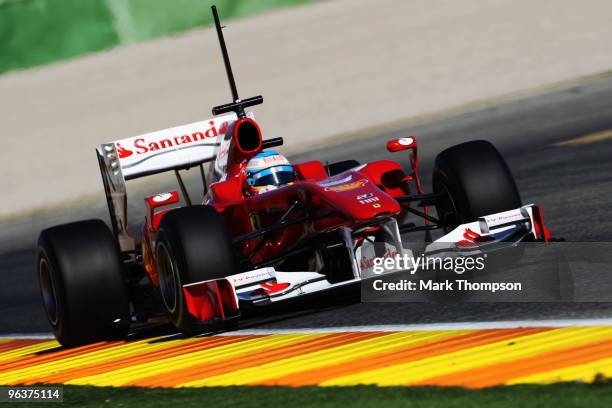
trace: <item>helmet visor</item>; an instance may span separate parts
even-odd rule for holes
[[[294,181],[294,175],[292,170],[290,166],[279,166],[267,169],[261,172],[257,173],[252,176],[253,180],[253,184],[252,185],[256,187],[273,185],[278,186],[287,184]]]

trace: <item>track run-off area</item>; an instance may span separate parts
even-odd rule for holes
[[[479,388],[507,384],[544,384],[563,381],[593,382],[612,375],[612,321],[606,321],[607,325],[564,325],[571,322],[542,322],[548,325],[507,327],[503,324],[491,324],[492,328],[469,329],[470,324],[461,324],[452,329],[400,330],[370,330],[366,328],[349,331],[319,330],[276,331],[256,330],[193,338],[159,337],[93,344],[71,349],[62,349],[55,340],[37,338],[23,339],[4,338],[0,340],[0,385],[60,384],[104,386],[190,387],[254,385],[304,386],[310,385],[329,386],[377,385],[382,386],[413,386],[428,385]]]

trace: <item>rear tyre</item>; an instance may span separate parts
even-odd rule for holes
[[[157,233],[156,246],[156,268],[159,278],[161,295],[166,309],[176,327],[182,332],[189,335],[194,334],[201,330],[196,320],[188,311],[182,287],[187,284],[229,276],[238,273],[238,268],[231,239],[223,218],[213,207],[197,205],[176,209],[166,214],[162,219]]]
[[[474,221],[483,216],[522,207],[520,196],[514,179],[504,159],[498,151],[489,141],[479,140],[464,143],[451,147],[439,153],[435,160],[433,176],[433,191],[441,196],[436,205],[438,216],[443,225],[446,232],[450,231],[460,224]]]
[[[126,285],[123,280],[123,267],[115,238],[104,222],[100,220],[88,220],[52,227],[41,232],[38,243],[38,273],[41,295],[46,314],[55,336],[63,346],[70,347],[93,342],[126,337],[129,327],[129,303]]]

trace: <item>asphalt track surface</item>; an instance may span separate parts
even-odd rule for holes
[[[384,148],[386,140],[396,136],[412,134],[418,137],[424,185],[429,186],[432,163],[436,153],[454,144],[473,139],[486,139],[492,141],[506,158],[515,177],[525,203],[534,202],[542,205],[548,226],[554,235],[575,242],[612,242],[612,138],[604,136],[573,145],[557,145],[561,142],[612,129],[612,75],[606,75],[565,86],[537,95],[522,97],[485,108],[414,125],[409,128],[375,134],[358,140],[344,140],[292,158],[293,162],[312,159],[331,160],[356,159],[364,162],[385,158],[392,158],[403,162],[401,153],[391,156]],[[268,316],[256,316],[244,322],[242,328],[322,328],[354,326],[414,324],[539,319],[587,319],[612,317],[612,303],[465,303],[461,304],[407,303],[400,304],[362,303],[353,296],[329,296],[309,299]],[[41,226],[83,218],[100,217],[107,220],[103,203],[90,206],[83,205],[1,225],[3,230],[0,253],[0,333],[37,333],[49,331],[40,303],[35,272],[35,239]]]

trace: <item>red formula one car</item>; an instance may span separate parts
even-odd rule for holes
[[[451,147],[437,155],[433,177],[433,193],[424,193],[419,178],[416,138],[409,136],[387,142],[388,151],[408,156],[410,165],[407,172],[395,161],[383,160],[362,164],[352,160],[329,164],[313,161],[290,165],[267,149],[283,144],[280,138],[264,140],[259,125],[245,108],[263,102],[262,96],[240,100],[234,83],[218,17],[212,8],[234,102],[213,108],[213,119],[103,144],[97,152],[113,230],[100,220],[87,220],[42,230],[39,240],[38,271],[41,291],[48,319],[59,342],[67,346],[124,336],[133,322],[146,322],[161,314],[169,317],[179,330],[187,334],[235,324],[245,306],[260,306],[363,281],[373,276],[373,258],[413,252],[401,244],[404,236],[418,232],[420,237],[435,229],[443,230],[443,237],[426,245],[425,253],[439,250],[482,252],[494,247],[515,245],[524,240],[545,240],[549,238],[538,205],[522,205],[513,177],[500,153],[487,141],[474,141]],[[126,181],[166,171],[175,171],[180,189],[145,198],[146,215],[139,241],[128,230]],[[201,203],[192,203],[179,171],[199,166],[205,190]],[[274,189],[256,190],[266,183]],[[374,247],[374,242],[383,245],[383,251]],[[208,175],[202,165],[209,162]],[[267,163],[282,170],[275,172]],[[429,210],[435,206],[437,217]]]

